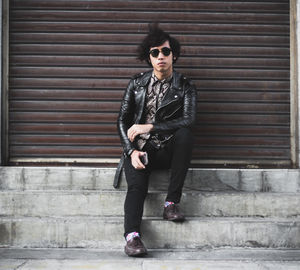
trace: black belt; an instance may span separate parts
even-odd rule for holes
[[[118,165],[116,171],[113,184],[113,186],[116,190],[118,188],[121,180],[121,176],[124,163],[124,157],[125,159],[124,155],[122,155]]]

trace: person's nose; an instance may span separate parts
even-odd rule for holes
[[[164,59],[164,55],[160,50],[158,57],[158,59]]]

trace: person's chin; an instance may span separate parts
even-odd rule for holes
[[[157,69],[158,71],[163,73],[167,71],[167,68],[164,66],[158,66]]]

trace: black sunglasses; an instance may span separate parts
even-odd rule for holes
[[[167,47],[163,47],[161,50],[157,49],[153,49],[148,53],[152,54],[150,55],[156,58],[157,57],[158,57],[160,50],[164,56],[169,56],[172,50],[171,49]]]

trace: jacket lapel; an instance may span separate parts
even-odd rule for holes
[[[158,109],[157,110],[161,109],[160,108],[165,106],[173,100],[174,100],[174,96],[176,95],[176,92],[180,90],[180,75],[175,71],[173,71],[173,75],[172,82],[170,87],[163,98],[161,103]]]
[[[145,102],[145,98],[147,90],[147,87],[151,77],[152,71],[148,71],[139,79],[137,79],[136,84],[137,84],[136,87],[137,88],[143,89],[139,91],[143,91],[138,105],[140,106],[139,112],[137,117],[136,119],[136,123],[139,123],[141,119],[143,111],[144,111]]]

